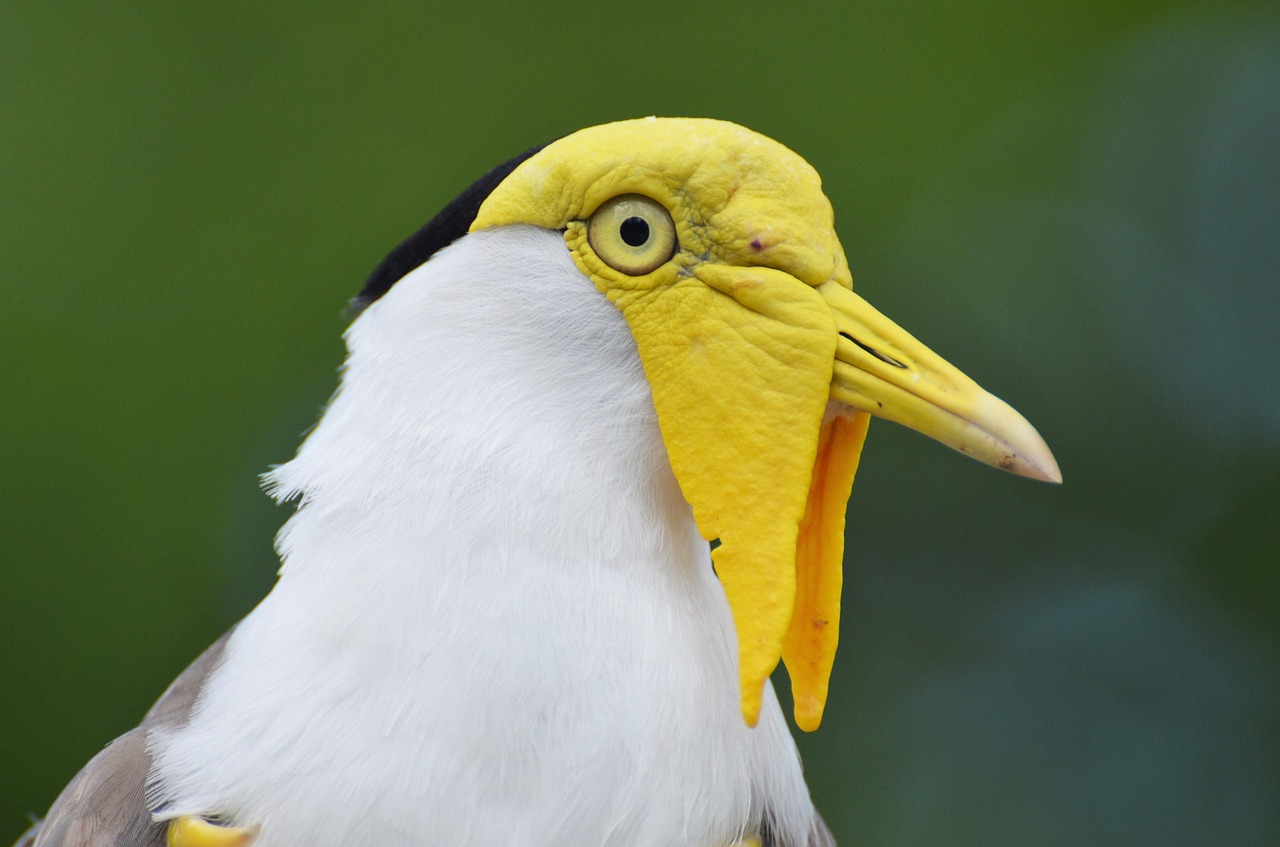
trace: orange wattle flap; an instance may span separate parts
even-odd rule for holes
[[[813,731],[821,724],[838,637],[846,507],[871,416],[865,412],[833,416],[822,427],[804,517],[799,528],[796,557],[796,596],[793,616],[783,643],[782,656],[791,679],[796,723],[802,730]]]

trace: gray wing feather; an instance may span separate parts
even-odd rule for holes
[[[231,630],[209,648],[182,673],[149,711],[139,726],[119,737],[84,766],[57,798],[44,820],[37,823],[20,838],[15,847],[164,847],[166,840],[166,824],[153,822],[145,800],[146,782],[151,763],[146,744],[147,735],[151,728],[182,725],[186,721],[206,680],[219,663]]]
[[[165,844],[165,826],[153,823],[145,804],[145,784],[150,762],[146,749],[146,730],[138,727],[118,738],[91,760],[61,793],[34,836],[32,847],[151,847]]]
[[[177,678],[146,715],[140,725],[112,742],[83,768],[56,799],[47,816],[24,833],[13,847],[166,847],[166,824],[153,822],[145,801],[145,786],[151,762],[146,746],[147,733],[154,727],[180,726],[186,722],[208,677],[219,664],[231,630],[211,646]],[[836,847],[835,837],[817,811],[805,847]],[[762,847],[781,847],[775,834],[766,825],[761,833]]]

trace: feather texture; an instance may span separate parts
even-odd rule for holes
[[[757,729],[747,729],[739,713],[735,634],[723,591],[670,468],[632,336],[619,313],[574,266],[558,233],[517,225],[467,235],[401,281],[351,325],[342,387],[296,457],[269,477],[277,496],[302,501],[277,540],[284,564],[276,590],[237,628],[187,724],[151,733],[150,803],[162,819],[189,814],[216,815],[230,824],[262,824],[260,847],[303,847],[320,843],[419,844],[424,839],[454,845],[719,845],[767,828],[774,845],[804,844],[818,829],[792,741],[771,688]]]
[[[146,747],[147,734],[154,728],[183,726],[205,682],[220,662],[229,632],[212,645],[185,670],[150,709],[139,726],[118,738],[87,763],[59,795],[45,818],[30,828],[14,847],[162,847],[165,843],[165,825],[154,822],[145,801],[145,786],[151,763]]]

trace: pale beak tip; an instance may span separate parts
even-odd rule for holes
[[[1053,484],[1062,483],[1062,473],[1055,458],[1044,440],[1028,420],[1001,400],[987,393],[984,402],[978,404],[979,414],[976,423],[995,437],[991,443],[992,452],[981,458],[992,465],[1024,477]]]
[[[1026,427],[1029,432],[1023,434],[1016,445],[1012,445],[1014,452],[1003,462],[998,463],[999,467],[1024,477],[1053,484],[1061,484],[1063,480],[1061,471],[1055,458],[1045,442],[1028,423]]]
[[[1028,457],[1019,457],[1020,461],[1016,462],[1014,466],[1007,468],[1013,472],[1025,477],[1053,484],[1061,484],[1063,480],[1060,469],[1046,445],[1042,455],[1033,460]]]
[[[1051,466],[1047,470],[1045,476],[1041,478],[1047,482],[1060,485],[1063,481],[1062,473],[1052,454],[1048,453],[1047,455]]]

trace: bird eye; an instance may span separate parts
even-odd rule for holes
[[[598,208],[588,222],[588,241],[597,255],[612,268],[631,276],[647,274],[665,263],[674,255],[677,244],[674,222],[666,208],[655,200],[641,195],[629,194],[611,199]]]

